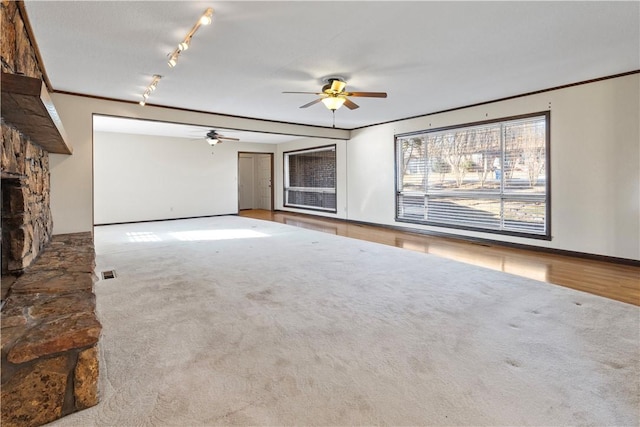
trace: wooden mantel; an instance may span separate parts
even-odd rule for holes
[[[67,137],[60,118],[55,108],[44,83],[40,79],[3,72],[1,76],[1,115],[5,122],[12,125],[34,142],[50,153],[63,154],[72,154],[72,150],[67,141]]]

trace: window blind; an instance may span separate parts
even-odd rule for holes
[[[550,237],[548,222],[548,184],[549,112],[534,115],[479,124],[432,130],[396,137],[396,168],[397,172],[396,220],[458,228],[475,229],[512,234],[521,234],[536,237]]]
[[[284,153],[284,206],[336,212],[336,145]]]

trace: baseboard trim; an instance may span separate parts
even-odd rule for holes
[[[205,218],[209,218],[223,216],[236,216],[239,214],[236,212],[233,213],[210,215],[197,216],[183,217],[162,219],[131,221],[107,223],[94,224],[94,227],[114,225],[132,224],[154,222],[158,222],[171,221],[192,219]]]

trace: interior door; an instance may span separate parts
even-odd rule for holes
[[[254,160],[253,156],[246,156],[240,155],[239,160],[239,209],[241,210],[254,208],[254,184],[255,180],[254,167]]]
[[[259,209],[272,210],[272,156],[268,154],[261,154],[257,156],[257,181],[256,179],[257,187],[257,208]]]

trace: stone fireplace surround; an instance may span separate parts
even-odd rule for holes
[[[45,114],[52,108],[36,53],[31,42],[24,6],[20,2],[1,0],[0,7],[2,90],[2,107],[0,156],[2,223],[1,236],[2,242],[1,383],[1,426],[39,426],[68,414],[98,404],[98,341],[102,328],[95,314],[94,282],[95,254],[91,232],[52,236],[53,222],[50,207],[49,151],[70,155],[61,124]]]
[[[48,153],[22,136],[19,131],[3,123],[2,128],[2,244],[2,275],[19,275],[31,264],[50,239],[53,225],[50,209],[49,193],[49,162]]]
[[[2,167],[2,278],[1,347],[1,425],[6,426],[36,426],[55,420],[63,415],[98,404],[98,342],[101,326],[95,315],[95,297],[93,293],[95,254],[91,232],[51,236],[53,224],[49,204],[49,164],[48,153],[3,121],[0,163]]]

